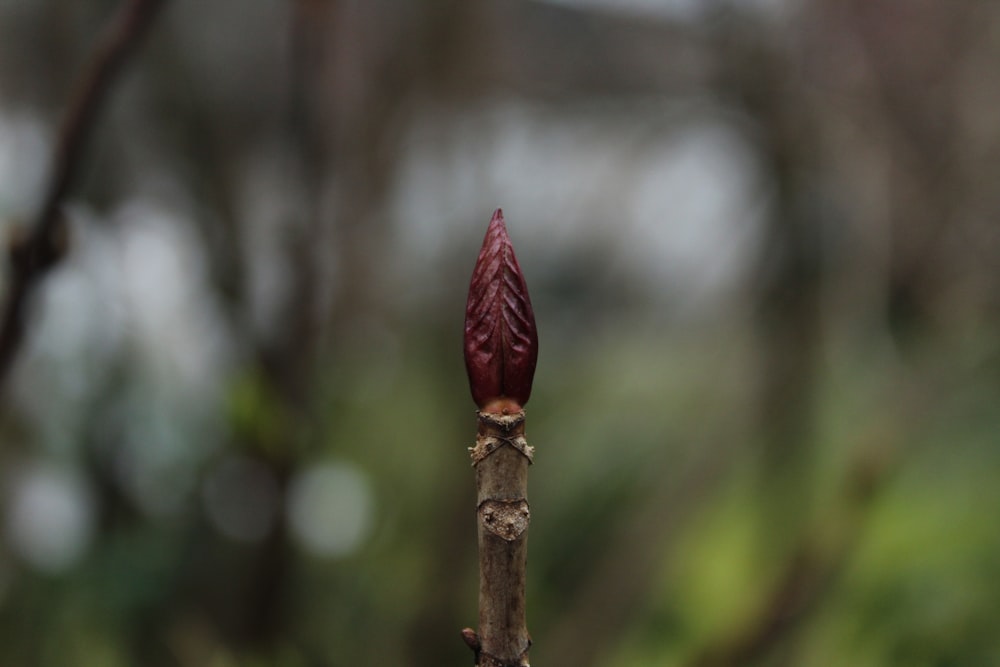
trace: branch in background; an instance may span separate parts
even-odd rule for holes
[[[668,478],[664,476],[664,463],[649,462],[650,478],[655,479],[652,490],[643,501],[622,516],[607,541],[607,547],[574,590],[545,639],[546,656],[559,656],[562,663],[576,667],[595,667],[604,664],[603,659],[634,624],[641,622],[641,615],[649,603],[653,588],[650,584],[662,568],[663,559],[671,553],[678,534],[719,488],[730,471],[734,460],[732,450],[738,438],[713,438],[696,444],[704,448],[696,456],[676,468]],[[637,483],[648,487],[649,477]]]
[[[67,245],[67,232],[62,210],[64,199],[75,183],[87,142],[92,134],[101,105],[106,98],[116,77],[165,0],[125,0],[105,34],[96,46],[76,87],[58,136],[51,173],[40,210],[30,229],[12,239],[9,248],[8,285],[0,316],[0,388],[5,381],[22,343],[25,328],[25,311],[33,292],[43,277],[64,255]]]
[[[471,451],[476,474],[480,581],[479,592],[479,634],[466,627],[461,636],[474,652],[476,667],[527,667],[531,641],[527,629],[525,596],[528,528],[531,516],[527,499],[527,471],[534,455],[524,436],[524,405],[529,398],[537,357],[538,342],[533,312],[525,282],[508,237],[501,210],[497,209],[491,220],[472,276],[465,320],[465,360],[473,396],[479,408],[479,426],[476,444]]]
[[[816,609],[825,593],[829,591],[846,558],[846,553],[824,554],[809,542],[803,542],[789,559],[786,568],[751,625],[719,644],[710,646],[691,662],[691,667],[733,667],[755,664],[802,627],[810,612]]]
[[[755,664],[770,655],[779,646],[794,637],[821,605],[838,580],[853,553],[860,538],[872,504],[884,486],[896,463],[891,446],[864,450],[849,471],[843,504],[847,512],[845,532],[834,546],[823,546],[815,534],[803,538],[792,554],[770,593],[751,623],[727,639],[708,647],[689,663],[690,667],[735,667]]]

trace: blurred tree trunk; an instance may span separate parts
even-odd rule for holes
[[[753,18],[733,11],[719,22],[720,92],[723,97],[731,95],[759,129],[759,145],[767,174],[775,185],[771,212],[764,229],[756,280],[760,295],[757,313],[760,368],[759,405],[760,484],[764,501],[761,535],[771,555],[780,557],[795,542],[809,516],[810,462],[813,445],[815,392],[820,361],[823,252],[823,228],[827,218],[822,199],[823,184],[818,175],[817,123],[799,85],[795,64],[798,60],[794,47],[777,39],[763,24],[752,30]]]

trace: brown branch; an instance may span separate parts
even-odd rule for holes
[[[22,342],[25,329],[25,311],[34,290],[44,276],[65,253],[67,231],[61,209],[67,194],[75,184],[87,143],[93,132],[98,113],[109,92],[116,77],[165,0],[125,0],[92,53],[76,86],[58,136],[52,168],[42,204],[30,229],[12,238],[9,248],[8,286],[0,314],[0,388],[8,375]]]
[[[463,638],[474,652],[477,667],[527,667],[531,642],[525,622],[526,603],[525,599],[527,536],[530,514],[527,498],[527,469],[531,461],[533,450],[524,439],[524,411],[511,414],[479,413],[479,430],[475,446],[471,451],[477,479],[477,507],[480,577],[479,600],[479,635],[468,628],[462,631]]]
[[[832,555],[821,554],[812,543],[802,543],[790,558],[786,567],[762,608],[751,624],[719,645],[707,647],[704,652],[692,660],[691,667],[731,667],[754,664],[768,654],[778,645],[789,638],[806,620],[810,612],[817,608],[823,597],[830,589],[847,555],[839,553]]]
[[[718,644],[707,647],[689,662],[689,667],[732,667],[756,664],[771,654],[779,646],[791,640],[819,608],[839,580],[861,538],[871,506],[895,467],[895,457],[891,446],[865,450],[851,468],[843,498],[845,533],[832,545],[824,545],[818,535],[808,535],[801,539],[762,605],[759,612],[748,625]]]
[[[649,462],[650,477],[638,480],[637,484],[646,485],[653,477],[657,480],[649,494],[617,522],[607,544],[612,546],[597,558],[584,579],[575,588],[556,624],[550,628],[545,640],[546,656],[559,656],[561,664],[588,667],[603,664],[602,656],[634,625],[651,598],[651,582],[662,567],[664,555],[670,553],[678,534],[724,481],[733,464],[732,450],[738,439],[734,437],[695,443],[704,447],[696,456],[679,465],[673,458],[670,462],[676,469],[665,479],[663,464],[657,461]]]

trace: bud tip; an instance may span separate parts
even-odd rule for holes
[[[537,357],[538,342],[533,312],[525,281],[507,232],[502,210],[498,207],[491,218],[472,276],[466,310],[464,346],[466,367],[474,400],[481,410],[490,409],[519,411],[529,398]]]

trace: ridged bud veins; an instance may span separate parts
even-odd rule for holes
[[[472,276],[466,310],[464,341],[465,361],[473,397],[480,410],[491,412],[518,411],[529,399],[537,358],[538,342],[534,316],[526,284],[507,232],[501,210],[497,208],[491,219]]]

